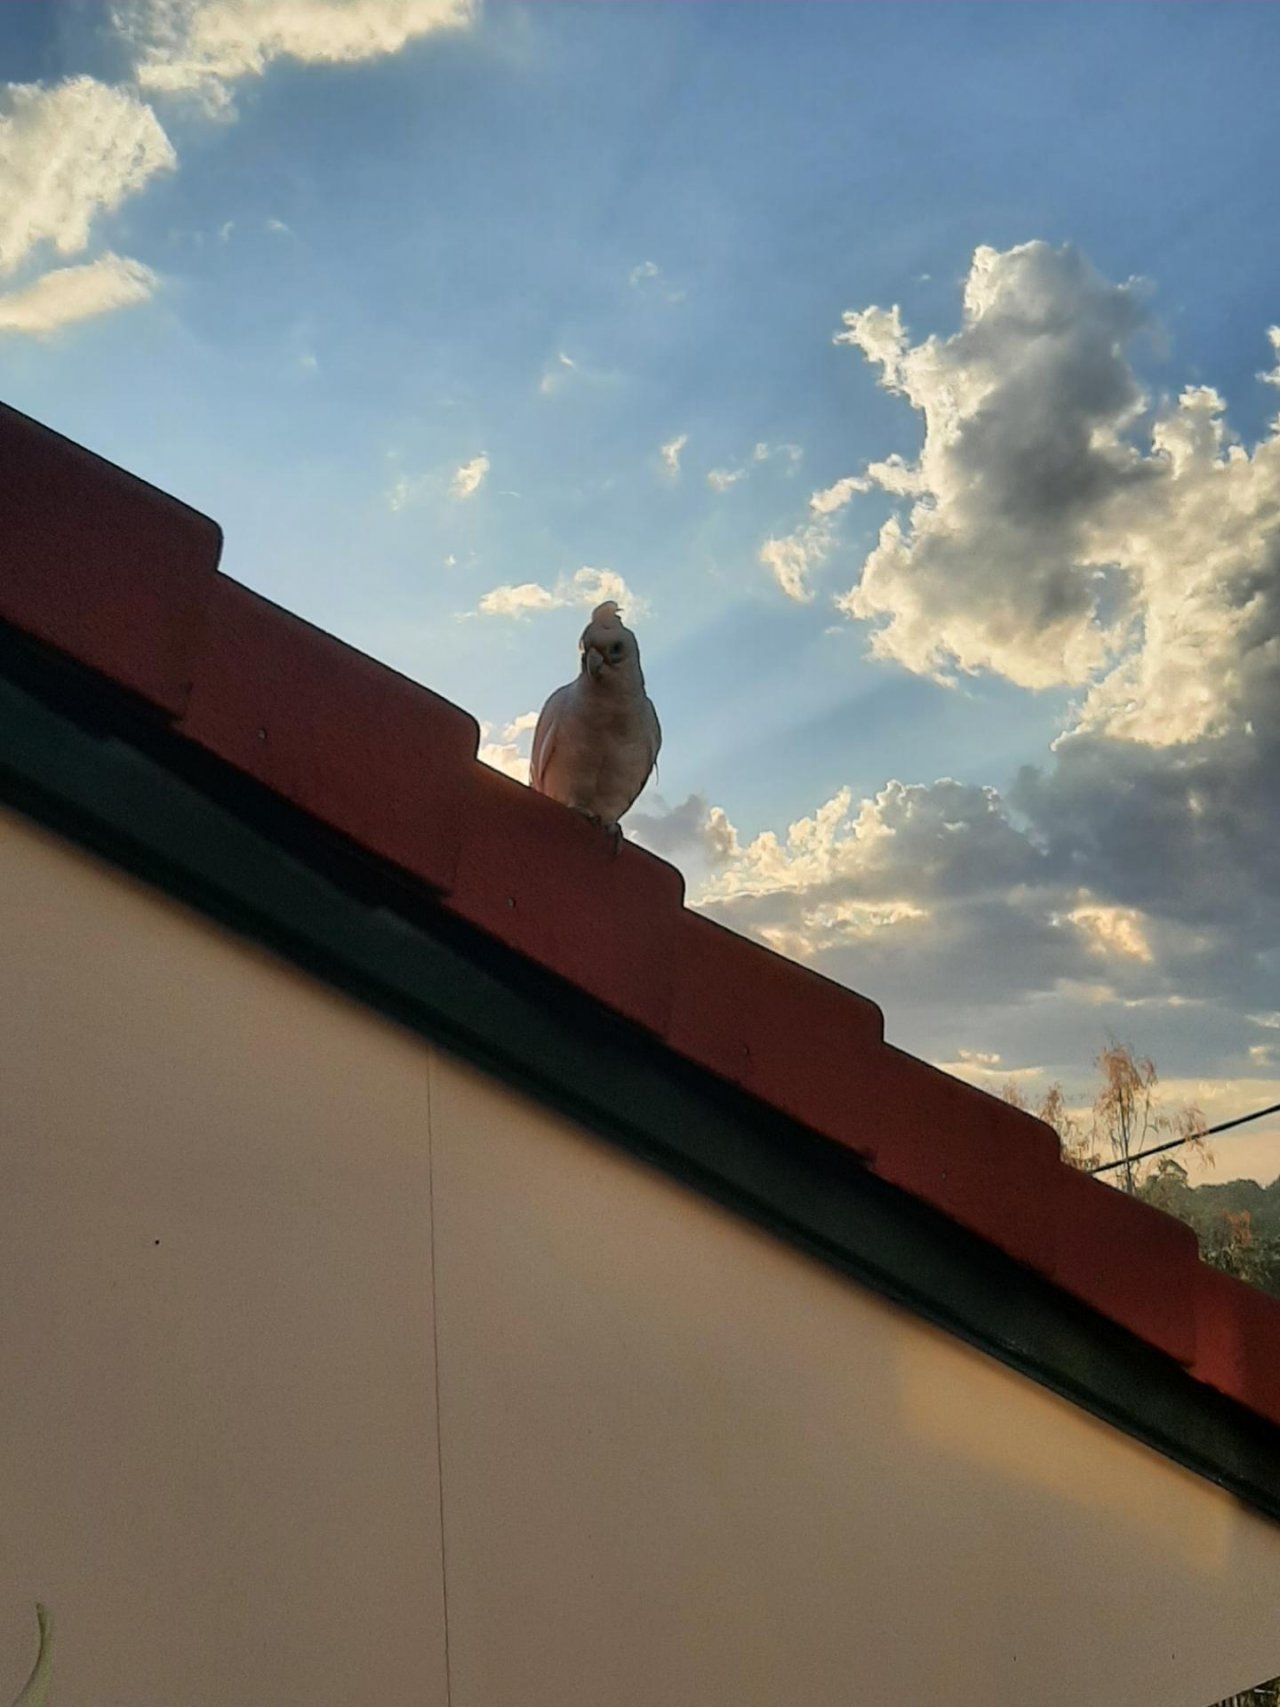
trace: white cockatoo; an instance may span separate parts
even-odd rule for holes
[[[662,738],[655,708],[646,694],[636,637],[623,625],[616,602],[607,601],[595,608],[579,642],[582,660],[578,677],[549,696],[538,719],[532,743],[530,781],[533,788],[587,816],[620,837],[619,819],[629,810],[654,769]]]

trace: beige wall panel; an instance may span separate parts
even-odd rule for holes
[[[12,1700],[34,1654],[34,1599],[53,1607],[57,1646],[53,1702],[68,1707],[433,1707],[446,1701],[432,1343],[425,1048],[394,1028],[15,817],[0,817],[0,1488],[0,1703]]]
[[[437,1308],[453,1707],[875,1707],[895,1701],[966,1707],[1200,1707],[1280,1669],[1280,1531],[1194,1475],[462,1066],[437,1056],[432,1071]]]

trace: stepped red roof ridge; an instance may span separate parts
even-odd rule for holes
[[[630,843],[618,851],[589,823],[479,762],[477,722],[456,706],[257,595],[219,571],[221,532],[207,517],[0,404],[0,620],[87,666],[150,704],[177,733],[428,887],[440,906],[580,989],[684,1057],[859,1156],[868,1168],[1049,1279],[1054,1285],[1186,1367],[1193,1377],[1280,1425],[1280,1302],[1201,1263],[1194,1233],[1180,1222],[1062,1164],[1055,1134],[1042,1122],[884,1042],[882,1013],[872,1001],[719,926],[685,906],[683,878],[673,867]]]

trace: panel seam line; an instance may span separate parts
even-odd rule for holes
[[[439,1306],[436,1258],[436,1224],[434,1198],[434,1155],[433,1090],[435,1063],[434,1051],[429,1051],[427,1058],[426,1089],[426,1124],[428,1175],[428,1212],[430,1247],[430,1277],[432,1344],[432,1365],[434,1392],[438,1512],[440,1539],[441,1590],[444,1633],[445,1707],[452,1707],[452,1686],[449,1623],[448,1583],[442,1435],[443,1429],[441,1397],[439,1338]]]

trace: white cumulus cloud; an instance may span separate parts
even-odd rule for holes
[[[314,64],[354,63],[396,54],[414,40],[442,30],[466,27],[476,12],[471,0],[134,0],[115,9],[117,20],[138,49],[137,78],[142,89],[165,94],[195,94],[215,109],[230,104],[230,86],[246,77],[261,76],[274,60],[285,59]]]
[[[1131,339],[1152,322],[1145,288],[1106,280],[1074,251],[1037,243],[975,253],[958,332],[912,340],[896,308],[850,311],[840,337],[880,367],[882,383],[918,413],[923,441],[917,458],[874,461],[812,496],[800,526],[765,543],[761,558],[791,597],[806,600],[835,554],[850,504],[864,491],[895,508],[841,608],[869,629],[875,653],[927,677],[986,670],[1026,689],[1072,684],[1077,695],[1050,750],[1001,791],[954,782],[892,783],[861,801],[845,788],[787,828],[732,835],[733,853],[713,867],[694,900],[716,918],[863,990],[885,1006],[891,1035],[954,1071],[1016,1077],[977,1057],[1000,1049],[1010,1061],[1086,1062],[1104,1027],[1142,1018],[1139,1044],[1160,1058],[1164,1039],[1235,1074],[1247,1050],[1273,1051],[1280,919],[1280,420],[1249,444],[1231,426],[1223,398],[1207,384],[1149,399],[1131,362]],[[1265,381],[1280,361],[1280,333],[1267,329]],[[965,1036],[956,1037],[955,991],[964,991]]]
[[[723,864],[739,852],[736,832],[722,808],[710,805],[704,795],[692,793],[681,803],[671,808],[658,794],[650,795],[650,810],[629,813],[627,829],[644,846],[665,857],[673,857],[685,851],[697,852],[712,866]]]
[[[781,832],[767,830],[747,839],[728,825],[729,854],[693,894],[693,902],[718,920],[863,991],[885,1006],[894,1023],[904,1010],[919,1020],[934,998],[945,1007],[960,988],[973,1008],[1018,1000],[1068,978],[1097,980],[1100,967],[1082,930],[1056,928],[1052,916],[1069,910],[1074,892],[1058,877],[1043,849],[1012,821],[997,790],[945,779],[926,786],[890,780],[879,792],[858,801],[847,787]],[[953,1006],[945,1014],[946,1036],[954,1032]]]
[[[177,168],[177,155],[154,110],[140,95],[197,94],[212,108],[231,114],[230,86],[243,77],[260,75],[278,58],[314,63],[354,62],[397,52],[416,37],[466,25],[474,15],[473,0],[123,0],[110,11],[111,21],[136,58],[136,87],[114,86],[82,74],[53,84],[10,84],[0,89],[0,278],[14,276],[47,247],[65,259],[89,251],[96,222],[142,190],[157,174]],[[5,330],[37,333],[143,300],[158,284],[149,268],[106,252],[77,268],[56,268],[39,279],[24,278],[4,297]],[[234,223],[226,220],[218,234],[226,242]],[[288,229],[271,219],[269,229]]]
[[[925,438],[915,466],[891,458],[840,484],[915,501],[885,523],[856,583],[838,602],[847,616],[873,624],[872,651],[922,675],[987,670],[1032,690],[1071,683],[1085,690],[1077,730],[1167,747],[1263,725],[1280,643],[1276,518],[1280,505],[1280,423],[1250,449],[1229,429],[1223,399],[1209,386],[1190,387],[1152,413],[1127,354],[1129,341],[1151,321],[1143,287],[1106,281],[1076,251],[1035,241],[1004,252],[978,248],[966,283],[962,327],[950,337],[910,342],[897,309],[850,311],[838,338],[881,367],[883,382],[921,415]],[[829,541],[800,532],[803,558],[819,557]],[[785,561],[794,582],[804,573],[794,547]]]
[[[0,93],[0,273],[11,273],[37,248],[46,243],[64,257],[82,253],[89,245],[95,219],[114,211],[159,173],[176,167],[174,149],[151,108],[129,92],[83,75],[54,85],[10,85]]]
[[[1280,433],[1277,429],[1251,450],[1238,443],[1226,425],[1224,400],[1208,386],[1188,389],[1154,425],[1150,463],[1157,473],[1148,484],[1112,503],[1099,529],[1107,554],[1127,573],[1133,600],[1133,629],[1115,664],[1092,684],[1080,718],[1080,728],[1163,747],[1225,734],[1271,718],[1280,674],[1280,546]]]
[[[1104,958],[1118,956],[1149,963],[1154,959],[1139,909],[1099,903],[1086,896],[1081,902],[1064,915],[1066,920],[1082,932],[1090,949]]]
[[[1125,348],[1147,321],[1146,293],[1133,281],[1116,285],[1102,278],[1075,250],[1034,242],[1003,252],[979,247],[966,282],[961,330],[911,345],[897,309],[850,311],[835,341],[853,346],[882,369],[882,385],[901,396],[923,417],[924,441],[916,470],[868,469],[868,483],[919,493],[907,517],[891,517],[842,607],[851,617],[877,622],[873,650],[923,674],[991,669],[1030,689],[1085,681],[1123,646],[1129,609],[1107,612],[1102,572],[1115,561],[1106,524],[1121,499],[1138,496],[1161,472],[1129,440],[1145,400]]]

